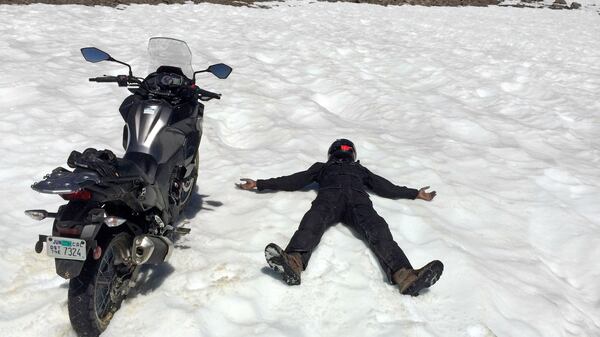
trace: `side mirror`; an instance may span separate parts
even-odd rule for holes
[[[208,67],[207,71],[211,73],[220,79],[225,79],[229,76],[232,71],[231,67],[225,64],[221,63],[217,64],[215,64]]]
[[[95,63],[102,61],[110,61],[122,64],[128,67],[129,71],[129,76],[133,78],[132,70],[130,65],[124,62],[114,59],[107,53],[97,48],[93,47],[87,47],[85,48],[81,48],[81,52],[86,61],[90,62]]]
[[[93,47],[86,47],[88,48],[83,48],[82,47],[81,52],[86,61],[94,63],[98,63],[96,62],[111,60],[111,56],[107,53],[97,48]]]

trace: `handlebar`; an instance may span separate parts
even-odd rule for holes
[[[200,88],[195,88],[196,92],[200,95],[201,99],[204,97],[211,99],[219,99],[221,98],[221,94],[216,93],[205,90]]]
[[[118,83],[119,86],[124,87],[128,86],[130,84],[141,84],[141,81],[137,78],[126,75],[110,76],[105,76],[90,78],[89,79],[90,82],[102,82],[106,83],[110,82],[114,82]]]
[[[115,76],[103,76],[101,77],[89,78],[89,81],[92,82],[117,82],[118,80],[119,79]]]
[[[141,85],[142,82],[137,78],[124,75],[120,75],[116,76],[105,76],[90,78],[89,79],[90,82],[108,83],[112,82],[117,83],[122,87],[126,87],[130,84],[136,84]],[[199,96],[199,99],[203,101],[207,101],[211,99],[221,99],[221,94],[216,93],[196,87],[194,89]]]

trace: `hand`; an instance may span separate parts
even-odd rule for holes
[[[244,183],[238,183],[234,184],[240,189],[245,190],[251,190],[256,189],[256,181],[251,179],[245,178],[241,178],[240,181],[244,181]]]
[[[429,188],[431,187],[429,186],[427,186],[420,189],[416,198],[416,199],[420,199],[428,201],[431,201],[436,195],[437,194],[436,191],[428,192],[425,191]]]

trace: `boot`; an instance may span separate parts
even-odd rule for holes
[[[420,290],[427,288],[435,284],[440,277],[443,271],[443,263],[437,260],[434,260],[423,267],[416,270],[408,268],[403,268],[395,272],[392,276],[395,283],[397,283],[400,289],[400,293],[405,295],[418,296]]]
[[[282,275],[284,281],[289,285],[299,285],[301,280],[300,275],[303,270],[303,262],[299,253],[287,253],[274,243],[271,243],[265,247],[265,256],[268,263],[271,268]]]

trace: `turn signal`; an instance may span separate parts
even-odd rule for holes
[[[102,250],[101,246],[97,246],[93,251],[93,258],[94,260],[98,260],[101,256],[102,252]]]
[[[44,219],[48,216],[48,212],[45,210],[27,210],[26,209],[25,214],[35,220],[37,220],[39,221]]]
[[[112,227],[117,227],[126,222],[126,219],[121,218],[114,216],[109,216],[104,219],[104,222],[107,226]]]

